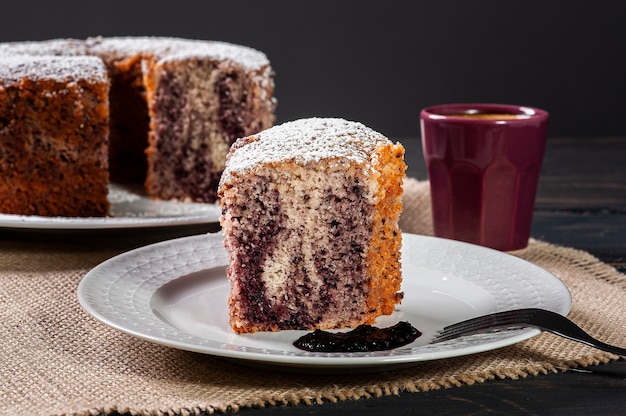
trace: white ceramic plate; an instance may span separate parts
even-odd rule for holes
[[[80,283],[78,293],[80,304],[93,316],[114,328],[140,338],[171,347],[239,360],[243,363],[315,369],[366,369],[383,368],[476,353],[510,345],[537,335],[540,331],[536,329],[523,329],[470,336],[436,344],[429,344],[430,337],[446,325],[486,313],[525,307],[539,307],[566,315],[571,307],[571,297],[567,288],[558,278],[541,268],[508,254],[474,245],[432,237],[404,234],[402,255],[404,300],[392,315],[379,318],[375,325],[383,327],[407,320],[424,334],[411,344],[394,350],[368,353],[312,353],[299,350],[291,344],[306,331],[287,331],[236,335],[228,324],[227,296],[229,287],[225,271],[227,257],[220,234],[208,234],[162,242],[122,254],[103,263],[89,272]]]
[[[111,204],[110,217],[52,217],[0,214],[0,228],[66,230],[153,227],[172,226],[218,222],[222,209],[216,204],[194,203],[151,200],[140,187],[133,187],[110,183],[108,199]]]

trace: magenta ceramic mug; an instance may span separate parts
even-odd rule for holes
[[[420,116],[423,150],[430,180],[434,230],[436,236],[469,242],[504,251],[520,249],[527,246],[530,233],[536,194],[546,141],[548,115],[546,111],[530,107],[496,104],[451,104],[429,107],[422,110]]]

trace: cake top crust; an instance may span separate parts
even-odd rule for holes
[[[342,159],[366,163],[372,159],[372,154],[377,147],[384,144],[391,144],[390,139],[358,122],[349,121],[339,118],[309,118],[289,122],[272,127],[257,134],[236,140],[227,156],[226,166],[221,182],[227,181],[232,173],[246,171],[260,164],[270,164],[289,161],[302,165],[326,159]]]
[[[0,55],[0,85],[19,82],[26,77],[32,80],[52,80],[60,82],[68,82],[77,81],[81,79],[87,79],[92,82],[107,82],[108,78],[106,69],[102,61],[98,57],[84,56],[71,56],[67,57],[49,56],[5,55]]]
[[[252,48],[218,41],[194,41],[197,43],[192,47],[186,48],[182,48],[163,57],[161,61],[174,60],[184,60],[197,57],[199,58],[208,57],[217,60],[231,60],[250,69],[257,69],[270,65],[269,60],[265,54]]]
[[[181,48],[190,48],[194,41],[180,38],[143,36],[135,37],[99,37],[89,37],[85,41],[86,48],[91,54],[106,55],[120,58],[143,54],[154,55],[161,55],[169,53]]]
[[[191,59],[196,58],[201,59],[230,60],[246,68],[254,70],[270,66],[269,60],[264,53],[252,48],[225,42],[189,39],[170,37],[130,36],[128,37],[90,37],[85,40],[73,39],[54,39],[42,41],[32,41],[0,43],[0,55],[61,56],[106,55],[115,59],[123,59],[139,55],[151,55],[160,61],[171,61]]]
[[[93,37],[86,40],[87,49],[91,53],[113,55],[121,58],[141,54],[154,55],[159,61],[182,60],[193,58],[210,58],[219,60],[228,59],[236,62],[250,69],[256,69],[270,64],[266,54],[252,48],[225,42],[202,40],[187,39],[172,37]]]
[[[69,39],[56,39],[41,41],[7,42],[0,43],[0,55],[10,54],[15,55],[21,55],[44,56],[48,55],[59,56],[78,56],[87,55],[87,51],[83,40]]]

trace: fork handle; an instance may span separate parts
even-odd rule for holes
[[[579,342],[617,355],[626,356],[626,349],[605,343],[593,337],[573,322],[560,314],[551,311],[540,309],[536,309],[533,314],[532,318],[529,323],[531,325],[571,340]],[[558,321],[558,325],[554,325],[554,321]]]
[[[455,338],[460,336],[483,332],[490,329],[506,329],[531,327],[550,332],[569,339],[621,356],[626,356],[626,349],[605,343],[594,338],[569,319],[555,312],[537,308],[524,308],[515,310],[508,310],[478,317],[445,327],[435,338],[433,342],[440,342]]]

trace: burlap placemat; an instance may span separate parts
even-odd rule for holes
[[[116,411],[137,414],[192,414],[200,412],[230,411],[249,406],[267,406],[277,404],[318,403],[394,394],[404,391],[415,392],[478,383],[497,378],[516,378],[565,370],[569,368],[609,362],[619,357],[546,333],[521,343],[494,351],[456,358],[421,363],[415,367],[373,374],[318,375],[290,374],[245,367],[210,356],[163,347],[117,332],[98,322],[82,310],[76,298],[76,286],[87,271],[118,251],[88,244],[57,241],[41,242],[0,239],[0,414],[95,414]],[[626,345],[626,277],[587,253],[532,240],[529,247],[515,254],[554,273],[567,284],[573,295],[573,308],[570,317],[589,332],[610,343]],[[430,234],[428,183],[407,180],[405,195],[405,209],[402,224],[404,231]]]

